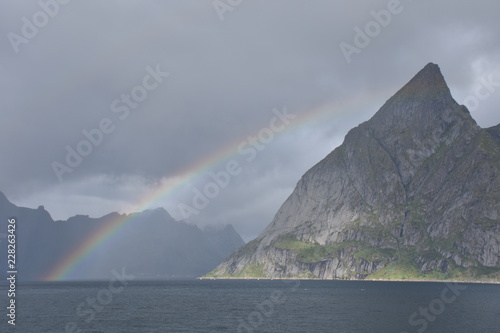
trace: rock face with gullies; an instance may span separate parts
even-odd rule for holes
[[[253,241],[236,251],[207,276],[220,277],[319,278],[323,279],[376,278],[399,279],[500,279],[500,126],[484,129],[480,128],[472,118],[465,106],[460,105],[454,100],[438,66],[430,63],[381,107],[372,118],[348,132],[342,145],[305,173],[290,196],[284,203],[268,227]]]

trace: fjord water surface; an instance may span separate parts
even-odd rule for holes
[[[441,283],[343,281],[217,280],[181,280],[177,281],[132,281],[121,289],[117,288],[110,292],[108,282],[74,282],[28,283],[19,285],[16,299],[17,311],[16,326],[7,325],[6,314],[2,315],[1,332],[41,333],[46,332],[100,332],[104,333],[131,332],[151,333],[182,332],[286,332],[381,333],[421,332],[486,333],[500,332],[500,286],[475,284],[448,285]],[[6,313],[6,295],[2,295],[2,309]]]

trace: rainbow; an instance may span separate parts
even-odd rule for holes
[[[133,214],[126,215],[124,214],[98,228],[89,236],[78,244],[63,258],[47,271],[42,280],[46,281],[54,281],[65,280],[76,275],[75,273],[84,266],[93,255],[116,234],[135,218]],[[247,135],[198,160],[193,164],[174,174],[169,182],[152,191],[131,206],[129,210],[137,212],[146,210],[157,204],[180,188],[211,168],[237,154],[239,144],[244,141]],[[338,103],[321,105],[305,112],[300,113],[286,129],[278,134],[282,135],[313,122],[328,118],[336,113],[363,110],[373,107],[372,102],[395,92],[397,87],[388,87],[384,89],[379,86],[379,90],[352,98],[349,102],[344,104]],[[80,81],[85,82],[92,80],[95,74],[104,69],[96,67],[92,72],[82,66],[76,66],[73,71],[56,71],[48,86],[31,100],[57,98],[73,87],[67,84],[72,77],[78,77]],[[134,34],[125,36],[118,40],[114,41],[112,47],[104,48],[93,57],[97,59],[104,59],[108,56],[116,57],[116,53],[120,45],[135,45],[136,49],[147,48],[149,41],[143,36],[151,36],[164,33],[153,24],[150,24],[147,29],[137,30]],[[106,62],[101,66],[108,66]]]
[[[64,258],[54,265],[42,279],[44,281],[55,281],[66,280],[72,277],[85,262],[127,224],[134,220],[134,214],[124,214],[98,228],[88,237],[70,251]],[[249,136],[247,135],[198,160],[193,164],[171,177],[172,181],[167,182],[158,188],[152,191],[131,206],[131,211],[137,212],[146,210],[157,204],[170,195],[177,189],[203,174],[215,166],[238,154],[238,146]],[[315,121],[320,121],[325,118],[330,117],[336,113],[354,110],[361,110],[371,106],[370,102],[375,97],[380,97],[381,91],[353,98],[349,104],[328,104],[317,107],[307,112],[300,113],[292,121],[279,135],[292,131]],[[385,89],[384,93],[389,91],[391,89]]]

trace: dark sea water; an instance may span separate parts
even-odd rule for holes
[[[279,332],[393,333],[407,332],[500,333],[500,285],[461,284],[425,283],[337,281],[195,280],[180,281],[133,281],[123,286],[116,284],[110,286],[108,282],[67,282],[18,284],[16,299],[16,327],[7,324],[7,299],[6,284],[1,284],[2,315],[0,325],[0,332],[42,333],[47,332],[139,332],[143,333],[164,332]]]

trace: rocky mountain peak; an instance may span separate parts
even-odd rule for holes
[[[398,171],[404,186],[409,184],[414,174],[424,162],[443,145],[449,145],[460,137],[473,137],[480,129],[470,115],[466,107],[460,105],[454,100],[438,65],[429,63],[413,77],[410,81],[385,103],[371,119],[350,132],[346,138],[347,148],[359,150],[362,138],[368,136],[375,141],[377,146],[387,153],[393,161]]]
[[[380,108],[372,118],[350,131],[341,145],[304,174],[291,195],[283,204],[268,227],[255,239],[236,252],[212,272],[212,276],[300,277],[330,279],[366,278],[459,278],[500,278],[500,176],[500,131],[498,126],[483,130],[474,121],[466,108],[454,100],[438,66],[431,63],[426,66]]]
[[[3,192],[0,191],[0,203],[8,203],[6,202],[10,203],[6,197],[3,193]]]
[[[447,102],[451,102],[453,100],[448,86],[444,78],[438,65],[431,63],[429,63],[422,69],[405,85],[391,98],[392,101],[407,102],[411,101],[416,102],[439,100]]]
[[[466,108],[458,104],[454,99],[438,65],[429,63],[421,70],[405,85],[383,105],[371,120],[373,127],[378,127],[381,131],[380,136],[386,136],[388,130],[393,130],[397,129],[402,130],[406,128],[421,128],[442,127],[453,122],[457,118],[461,118],[474,123]]]
[[[0,210],[6,210],[11,207],[14,206],[0,190]]]
[[[434,91],[448,93],[449,95],[450,91],[438,65],[433,63],[429,63],[412,78],[401,90],[413,90],[413,92],[427,93],[430,91]]]

